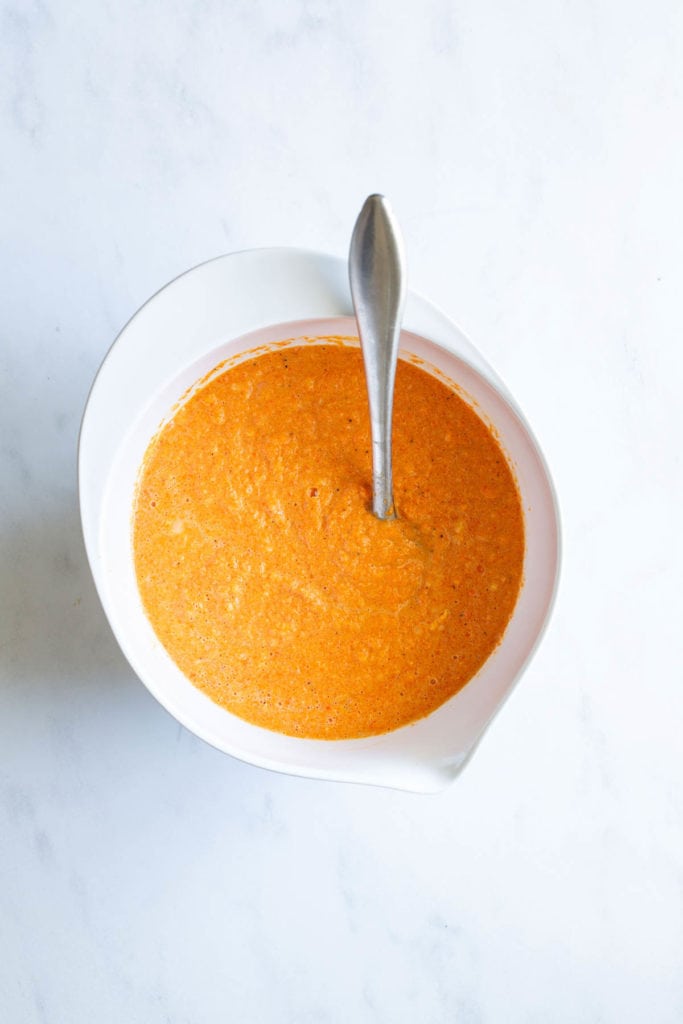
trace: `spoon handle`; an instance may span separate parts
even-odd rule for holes
[[[349,273],[351,290],[365,367],[371,425],[373,480],[373,514],[383,520],[395,518],[392,478],[392,452],[391,437],[394,387],[402,314],[405,298],[405,262],[400,231],[387,202],[382,195],[371,195],[366,200],[356,222],[351,241],[349,257]]]

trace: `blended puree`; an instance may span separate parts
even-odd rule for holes
[[[393,441],[395,521],[381,522],[371,514],[371,444],[361,350],[331,342],[275,348],[228,369],[195,390],[150,444],[141,469],[134,514],[134,558],[141,599],[158,638],[184,674],[217,703],[251,723],[291,735],[332,740],[384,733],[427,715],[463,687],[496,648],[511,616],[522,580],[524,529],[519,492],[503,451],[487,426],[456,392],[418,366],[401,360],[397,368]]]

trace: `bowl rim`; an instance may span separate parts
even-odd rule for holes
[[[405,330],[421,334],[439,348],[469,364],[472,370],[487,381],[517,416],[537,454],[550,495],[556,539],[555,573],[541,624],[503,698],[497,702],[493,712],[459,763],[442,772],[428,772],[422,776],[393,783],[390,778],[372,779],[364,772],[357,776],[350,770],[342,775],[324,770],[311,770],[310,765],[303,767],[226,748],[193,724],[184,723],[159,695],[158,689],[150,690],[155,698],[173,717],[210,744],[246,762],[288,774],[373,784],[423,792],[439,790],[450,781],[470,758],[532,659],[547,630],[557,598],[562,554],[561,523],[557,494],[544,453],[526,418],[503,381],[454,322],[440,309],[412,290],[411,300],[439,320],[446,331],[457,336],[465,352],[415,328],[409,321],[405,326]],[[216,257],[183,272],[154,293],[128,320],[108,349],[89,390],[78,437],[78,486],[82,528],[88,560],[105,613],[124,654],[139,675],[128,652],[126,642],[113,627],[96,567],[100,556],[93,548],[93,533],[86,527],[89,511],[85,497],[85,455],[90,420],[99,389],[106,381],[112,357],[138,317],[170,289],[186,278],[203,272],[212,265],[229,260],[233,266],[242,259],[273,260],[306,260],[316,267],[324,262],[338,270],[345,262],[336,257],[308,249],[278,247],[245,250]],[[350,296],[340,295],[345,312],[338,308],[309,315],[303,312],[296,318],[298,322],[351,317]],[[281,319],[276,325],[269,316],[255,330],[287,324],[288,318]],[[226,331],[225,337],[242,337],[245,332]],[[142,684],[151,689],[142,675]]]

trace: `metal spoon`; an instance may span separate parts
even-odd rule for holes
[[[372,512],[382,520],[394,519],[396,515],[393,496],[391,439],[394,385],[402,315],[405,298],[405,262],[400,231],[387,202],[382,195],[371,195],[366,200],[355,224],[349,252],[349,279],[364,361],[370,413],[372,444],[373,490]]]

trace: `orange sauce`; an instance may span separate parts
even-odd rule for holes
[[[429,714],[468,682],[497,646],[511,616],[521,583],[524,551],[524,524],[518,489],[502,449],[489,428],[456,391],[418,366],[400,360],[397,368],[393,441],[395,521],[381,522],[372,515],[370,433],[361,352],[356,348],[331,343],[274,349],[226,370],[193,392],[150,444],[141,469],[134,512],[133,539],[137,580],[144,608],[160,641],[185,675],[216,702],[251,723],[291,735],[332,740],[382,734]]]

